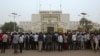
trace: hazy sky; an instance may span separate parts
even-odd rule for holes
[[[25,21],[31,21],[31,15],[35,13],[35,14],[38,13],[39,10],[61,10],[60,9],[60,4],[62,4],[62,8],[61,9],[63,12],[64,13],[69,13],[70,15],[70,20],[72,21],[76,21],[80,20],[81,17],[77,16],[82,12],[86,12],[89,16],[87,16],[88,19],[94,21],[92,22],[96,22],[100,23],[99,20],[100,22],[100,0],[62,0],[62,3],[61,0],[0,0],[0,24],[10,21],[14,21],[14,20],[13,18],[8,16],[9,14],[10,16],[12,12],[15,12],[19,14],[20,15],[21,15],[20,17],[16,17],[16,22]],[[41,8],[39,9],[39,4],[41,4]],[[51,7],[50,5],[51,3]]]

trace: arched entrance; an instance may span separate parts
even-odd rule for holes
[[[47,32],[52,33],[54,32],[54,27],[47,27]]]

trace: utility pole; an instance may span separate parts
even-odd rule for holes
[[[15,19],[17,17],[22,15],[18,15],[17,13],[10,13],[13,15],[9,15],[7,16],[13,17],[14,21],[14,25],[13,30],[15,33],[16,31]]]

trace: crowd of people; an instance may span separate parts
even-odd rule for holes
[[[42,32],[38,33],[23,33],[19,32],[19,33],[17,32],[13,32],[15,33],[0,33],[0,45],[1,53],[5,53],[6,49],[12,49],[10,48],[14,49],[14,53],[18,53],[18,49],[19,50],[21,54],[23,50],[38,50],[39,52],[44,51],[55,51],[59,50],[57,51],[70,50],[85,50],[90,49],[95,51],[100,50],[100,33],[94,32],[90,33],[86,32],[74,32],[60,33],[54,32],[56,33],[40,33]]]

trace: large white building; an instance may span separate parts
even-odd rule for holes
[[[100,24],[96,23],[92,23],[94,29],[100,29]]]
[[[61,31],[65,32],[70,29],[71,30],[77,30],[78,26],[79,28],[80,23],[75,21],[70,21],[70,15],[69,14],[65,14],[61,12],[63,11],[40,11],[39,14],[32,14],[32,20],[29,22],[20,22],[20,25],[19,26],[25,30],[23,31],[30,32],[28,31],[35,32],[55,32],[60,31],[63,32]],[[100,28],[100,24],[98,24],[97,28]],[[96,28],[96,24],[97,25],[96,23],[94,27]]]

